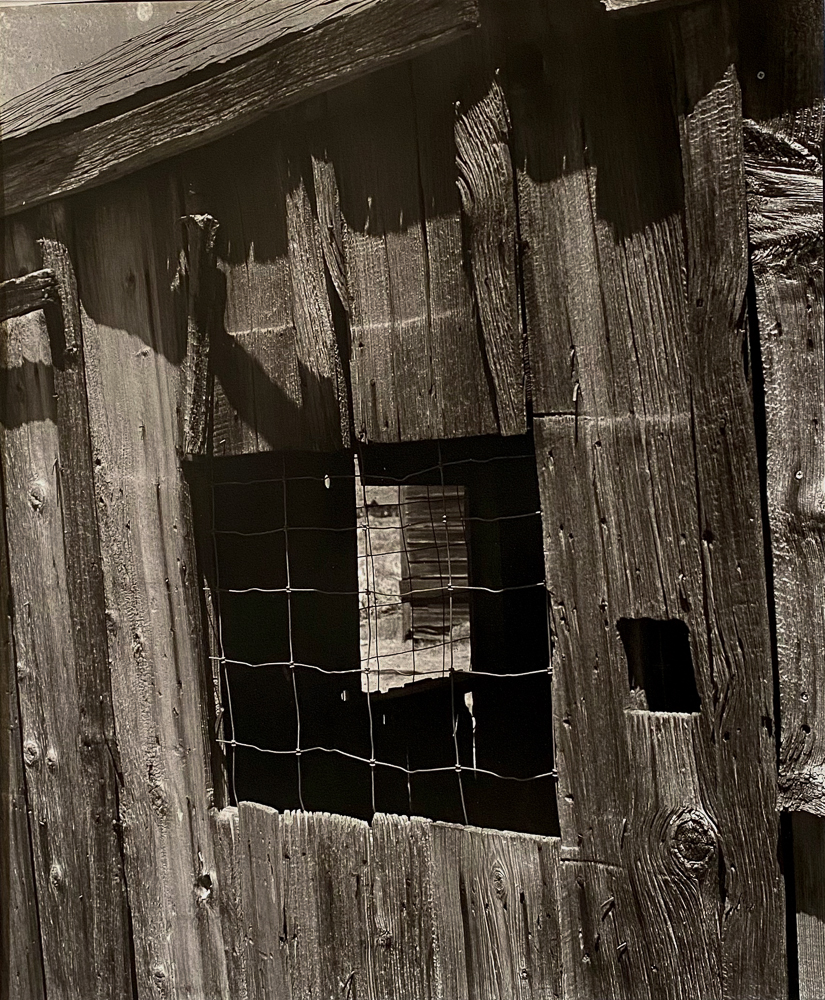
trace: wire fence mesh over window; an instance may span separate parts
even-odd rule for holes
[[[220,672],[223,712],[221,743],[226,752],[231,798],[370,818],[376,810],[535,833],[556,833],[548,638],[539,506],[532,441],[516,438],[362,447],[354,454],[272,454],[213,460],[208,471],[208,545],[201,539],[205,592],[213,603],[212,658]]]

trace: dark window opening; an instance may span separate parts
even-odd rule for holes
[[[353,454],[269,454],[212,460],[212,509],[199,521],[214,530],[214,560],[204,559],[219,609],[218,655],[222,658],[223,734],[232,801],[253,800],[279,808],[334,812],[370,819],[374,810],[533,833],[558,834],[552,754],[552,720],[541,522],[532,439],[521,437],[363,447]],[[360,538],[381,527],[395,537],[370,589],[392,597],[372,597],[386,643],[364,650],[364,546]],[[406,650],[386,645],[387,636],[402,636],[421,669],[421,651],[440,646],[452,652],[452,670],[430,669],[390,684],[377,673],[392,666],[403,676]],[[358,509],[372,495],[368,527]],[[438,566],[448,560],[447,579],[440,579]]]
[[[662,620],[647,618],[621,618],[616,625],[627,657],[632,707],[660,712],[695,713],[701,708],[692,660],[688,627],[683,621],[674,619]]]

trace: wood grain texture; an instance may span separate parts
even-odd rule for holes
[[[472,39],[420,59],[329,95],[327,140],[321,162],[335,164],[337,198],[343,218],[341,238],[345,263],[350,342],[350,364],[355,431],[362,440],[393,441],[518,432],[525,426],[524,386],[515,276],[515,220],[506,109],[494,82],[494,67],[481,44]]]
[[[10,323],[3,346],[3,469],[23,753],[31,815],[34,869],[47,993],[68,997],[132,997],[125,884],[118,836],[117,751],[112,738],[111,709],[106,678],[106,647],[93,508],[91,500],[88,440],[76,435],[84,423],[81,414],[69,412],[82,390],[82,369],[64,354],[53,359],[62,371],[55,371],[45,317],[39,312]],[[76,304],[70,271],[60,275],[66,315],[52,319],[52,344],[60,345],[53,326],[58,322],[68,344],[80,332],[71,311]],[[47,251],[53,265],[60,252]]]
[[[80,286],[96,504],[100,533],[113,701],[122,762],[121,812],[134,937],[136,978],[140,997],[194,996],[213,999],[227,994],[228,976],[220,910],[212,893],[204,893],[204,877],[214,871],[214,851],[209,817],[212,795],[207,719],[212,680],[204,653],[189,493],[178,463],[181,368],[186,342],[186,300],[176,289],[184,211],[169,177],[162,173],[111,187],[72,210],[73,248]]]
[[[313,174],[306,131],[299,119],[280,117],[249,131],[231,142],[210,146],[189,158],[180,168],[192,202],[199,212],[208,211],[221,221],[215,248],[223,286],[223,322],[213,334],[211,351],[215,385],[213,428],[213,454],[228,455],[280,449],[337,450],[348,443],[350,418],[347,392],[326,283],[318,213],[312,202]]]
[[[215,258],[214,245],[218,222],[209,215],[187,215],[184,220],[187,232],[187,246],[186,267],[188,310],[186,354],[182,366],[183,385],[180,441],[182,455],[203,455],[207,453],[212,403],[212,374],[210,360],[210,350],[214,329],[219,323],[218,311],[223,302],[218,296],[218,277]]]
[[[825,818],[801,811],[792,815],[798,961],[799,969],[799,1000],[815,1000],[821,995],[823,982],[825,978],[825,886],[822,873],[825,866]]]
[[[56,283],[54,274],[47,269],[30,273],[20,278],[9,279],[0,284],[0,317],[7,319],[24,315],[30,312],[42,309],[56,298]]]
[[[432,850],[434,882],[441,888],[434,899],[438,934],[438,960],[441,995],[445,997],[493,997],[550,998],[562,996],[558,915],[558,841],[554,839],[434,823],[432,827]]]
[[[368,955],[366,910],[369,884],[368,853],[369,826],[365,822],[347,817],[322,814],[287,812],[281,816],[281,840],[283,852],[282,884],[286,962],[293,1000],[312,1000],[315,996],[335,995],[356,997],[369,995],[370,973]]]
[[[44,975],[34,877],[18,698],[16,660],[11,625],[11,615],[8,611],[0,617],[0,655],[2,659],[2,678],[0,682],[0,725],[3,731],[0,746],[0,898],[4,901],[0,917],[0,995],[6,1000],[45,1000]],[[5,521],[4,516],[0,521],[0,606],[10,610],[11,595]],[[8,333],[5,323],[0,326],[0,336],[6,341]]]
[[[246,970],[250,1000],[267,1000],[271,997],[289,997],[291,992],[285,963],[287,940],[283,930],[285,914],[283,900],[282,877],[283,854],[279,814],[274,809],[254,803],[243,802],[239,804],[240,855],[240,873],[244,935],[246,942]]]
[[[242,856],[238,810],[235,806],[209,812],[214,846],[215,883],[210,877],[202,880],[201,888],[204,892],[217,893],[217,905],[219,910],[226,963],[229,995],[234,1000],[248,1000],[247,956],[245,931],[246,925],[241,895],[241,872]]]
[[[525,299],[536,410],[548,414],[535,422],[544,521],[554,669],[554,707],[564,879],[563,951],[569,996],[781,996],[785,991],[782,898],[778,872],[769,639],[752,408],[742,360],[747,264],[738,94],[732,69],[729,25],[719,4],[703,4],[645,22],[582,14],[582,20],[558,18],[545,27],[539,83],[525,89],[512,73],[507,80],[519,174],[519,220],[524,246]],[[616,629],[620,618],[676,619],[686,624],[701,707],[699,714],[660,718],[631,696],[627,659]],[[676,77],[670,98],[653,81]]]
[[[240,33],[233,22],[234,0],[215,5],[210,1],[206,10],[185,12],[158,30],[156,46],[145,40],[129,50],[138,62],[134,85],[112,70],[119,58],[116,50],[84,70],[90,81],[76,109],[72,93],[82,89],[77,75],[55,80],[53,87],[34,91],[30,99],[13,101],[0,115],[3,122],[3,143],[5,212],[9,214],[42,201],[105,182],[234,132],[282,107],[456,37],[477,25],[476,0],[334,0],[330,3],[304,2],[287,6],[274,2],[242,5]],[[202,45],[204,35],[215,29],[215,18],[224,22],[211,44]],[[62,115],[66,120],[50,127],[51,115]],[[263,51],[253,55],[258,39],[265,39]],[[233,53],[238,32],[242,37],[238,52]],[[132,58],[125,58],[126,78]],[[114,104],[106,94],[111,85]],[[40,117],[43,106],[51,112]]]
[[[442,886],[434,881],[431,842],[431,822],[424,819],[375,814],[370,827],[369,928],[371,943],[369,954],[375,997],[402,996],[411,1000],[428,1000],[440,995],[436,967],[444,944],[437,939],[435,920],[434,901]]]
[[[823,190],[822,167],[823,101],[823,6],[815,2],[795,2],[776,10],[759,3],[741,28],[740,72],[745,108],[744,136],[751,262],[764,391],[766,446],[766,480],[782,721],[779,781],[781,807],[825,815],[825,623],[821,611],[825,597],[825,441],[825,351],[823,329]]]

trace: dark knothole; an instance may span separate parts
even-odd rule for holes
[[[689,631],[685,622],[676,619],[622,618],[616,623],[627,657],[630,688],[636,694],[635,705],[659,712],[696,713],[701,708],[691,653]],[[643,698],[647,705],[640,704]]]

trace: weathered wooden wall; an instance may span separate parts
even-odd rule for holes
[[[542,85],[525,96],[529,117],[515,110],[520,220],[525,247],[524,282],[531,356],[554,651],[554,705],[561,827],[563,923],[575,996],[785,996],[783,890],[777,863],[778,829],[770,647],[753,416],[743,356],[747,341],[747,253],[740,111],[731,26],[722,4],[704,3],[640,23],[560,20],[546,27]],[[627,661],[616,626],[621,619],[677,619],[687,623],[701,711],[652,712],[631,697]]]
[[[825,333],[823,266],[823,7],[817,0],[796,0],[779,5],[760,2],[749,5],[748,16],[742,19],[739,68],[743,91],[745,165],[747,176],[756,367],[764,402],[764,475],[769,534],[767,556],[775,612],[776,656],[780,702],[779,803],[792,814],[794,873],[800,997],[813,999],[822,993],[825,976],[825,901],[822,896],[825,864],[825,614]]]
[[[558,914],[558,840],[376,814],[372,823],[327,814],[283,813],[256,804],[240,803],[236,861],[240,874],[240,910],[247,950],[246,983],[249,998],[347,996],[383,1000],[390,997],[435,998],[515,997],[548,1000],[562,995]]]
[[[777,806],[821,814],[821,519],[822,399],[821,82],[809,38],[822,35],[819,7],[795,0],[785,22],[756,5],[780,52],[797,51],[806,71],[772,70],[763,43],[740,27],[745,146],[731,11],[715,0],[617,19],[574,0],[545,3],[490,3],[478,33],[272,116],[260,125],[8,225],[4,277],[53,266],[60,274],[71,315],[48,334],[41,313],[10,323],[5,339],[2,457],[12,622],[0,709],[11,764],[3,772],[0,889],[8,887],[20,921],[2,926],[0,956],[13,955],[12,996],[52,996],[130,995],[128,940],[101,980],[76,957],[126,939],[121,863],[128,887],[138,997],[543,997],[782,997],[787,991]],[[215,691],[205,645],[188,488],[180,452],[347,448],[354,438],[386,442],[524,432],[531,406],[541,484],[553,651],[560,841],[377,815],[373,822],[225,805],[215,745]],[[631,685],[619,619],[677,620],[687,626],[699,705],[656,712]],[[816,816],[794,821],[800,987],[812,998],[822,969],[824,914],[813,858],[823,845]],[[218,221],[210,333],[194,289],[194,242],[182,219],[206,213]],[[764,450],[754,428],[752,365],[767,402]],[[778,791],[772,653],[778,657],[782,713]],[[763,459],[771,556],[766,574],[758,460]],[[198,417],[201,391],[215,377],[211,429]],[[43,949],[26,947],[38,906]],[[755,308],[748,310],[748,209]],[[80,795],[87,757],[100,781]],[[55,950],[65,927],[78,947]]]

